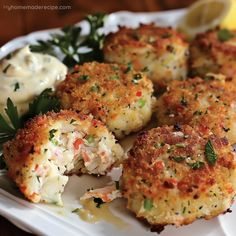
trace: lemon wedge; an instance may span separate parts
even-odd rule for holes
[[[236,0],[231,0],[231,6],[229,12],[227,14],[224,18],[220,25],[222,29],[223,28],[232,29],[236,29]]]
[[[187,34],[192,39],[196,34],[204,32],[215,27],[219,25],[223,27],[233,29],[231,28],[236,28],[236,0],[199,0],[193,4],[189,7],[186,14],[180,21],[178,28],[181,31]]]

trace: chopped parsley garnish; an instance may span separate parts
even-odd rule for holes
[[[203,78],[204,80],[209,81],[215,80],[215,76],[211,75],[207,74],[209,75],[205,75]]]
[[[44,154],[49,150],[45,148],[44,150]]]
[[[3,73],[7,73],[7,70],[10,68],[11,64],[9,64],[3,69]]]
[[[87,135],[86,138],[87,142],[90,143],[94,142],[94,136],[92,135]]]
[[[193,170],[196,170],[202,168],[205,164],[206,163],[199,161],[197,161],[193,163],[187,163],[189,167],[190,166]]]
[[[183,106],[187,106],[188,104],[188,103],[184,96],[183,95],[180,101],[181,105]]]
[[[78,77],[78,80],[81,81],[86,81],[90,78],[89,77],[88,75],[82,75]]]
[[[118,75],[116,74],[111,76],[108,78],[111,80],[119,80],[120,79]]]
[[[150,69],[146,66],[140,71],[144,72],[148,72],[149,70]]]
[[[207,161],[210,165],[214,165],[215,164],[217,160],[217,156],[214,150],[214,148],[211,142],[211,140],[208,140],[208,141],[205,146],[205,154]]]
[[[19,83],[17,81],[14,86],[14,92],[17,91],[20,87]]]
[[[141,108],[143,108],[145,106],[146,102],[146,100],[145,100],[141,98],[141,99],[138,100],[138,103]]]
[[[203,112],[199,110],[198,110],[194,112],[193,115],[202,115]]]
[[[114,66],[113,64],[112,69],[112,70],[117,71],[119,70],[119,67],[118,66]]]
[[[57,131],[57,129],[53,129],[49,131],[49,140],[52,141],[55,136],[55,134]]]
[[[99,208],[100,208],[102,204],[104,204],[103,200],[100,198],[98,198],[94,197],[93,200],[96,204],[96,207]]]
[[[144,206],[143,204],[145,210],[150,211],[153,207],[153,203],[152,199],[146,198],[144,200],[144,204],[143,202]]]
[[[75,119],[71,119],[70,122],[70,124],[72,124],[77,121]]]
[[[37,175],[36,178],[37,176],[37,180],[40,184],[40,176]]]
[[[142,75],[139,73],[135,74],[134,75],[132,81],[134,84],[138,84],[138,82],[141,78],[142,80]]]
[[[80,209],[81,208],[76,208],[70,212],[74,213],[79,213]]]
[[[164,146],[166,144],[164,143],[155,143],[154,146],[155,148],[159,148]]]
[[[217,34],[218,38],[219,41],[224,42],[230,40],[232,38],[234,38],[234,34],[227,29],[222,29],[220,30],[219,30]]]
[[[131,71],[132,69],[132,63],[130,61],[128,64],[127,62],[127,67],[124,73],[127,73]]]
[[[171,157],[171,159],[178,163],[179,163],[185,160],[185,157],[181,156],[175,156]]]
[[[99,92],[100,88],[99,85],[95,84],[90,88],[90,91],[95,92]]]

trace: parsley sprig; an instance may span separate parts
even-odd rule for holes
[[[51,110],[57,111],[60,109],[60,105],[58,99],[52,94],[52,90],[50,89],[46,89],[29,104],[29,108],[27,113],[22,116],[19,116],[17,108],[14,104],[12,100],[8,97],[5,111],[7,118],[5,118],[1,113],[0,116],[0,150],[2,149],[2,145],[7,141],[13,139],[18,129],[22,128],[24,123],[28,120],[28,119],[40,114],[44,114],[49,111],[53,111]]]
[[[37,44],[30,46],[31,51],[50,54],[55,56],[58,49],[63,54],[63,58],[62,62],[70,68],[77,64],[81,64],[85,62],[92,61],[103,61],[103,56],[102,49],[105,35],[100,31],[104,24],[106,16],[107,15],[102,13],[98,13],[93,15],[89,15],[84,19],[89,23],[90,29],[88,35],[84,36],[81,35],[82,29],[80,26],[68,26],[62,29],[60,34],[52,34],[50,38],[46,41],[40,40],[37,41]],[[81,51],[82,48],[87,48],[86,51]]]

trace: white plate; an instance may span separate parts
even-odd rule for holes
[[[110,207],[113,213],[129,225],[125,228],[119,228],[113,225],[103,221],[95,224],[90,224],[83,221],[75,214],[70,212],[74,209],[79,207],[79,197],[89,188],[94,188],[102,186],[113,178],[117,178],[119,170],[115,170],[108,176],[97,179],[91,176],[84,176],[80,177],[74,176],[71,177],[63,195],[64,207],[59,207],[43,204],[33,204],[26,201],[24,199],[16,189],[12,182],[8,180],[4,173],[0,173],[0,214],[8,219],[13,223],[24,230],[40,235],[65,235],[118,236],[126,235],[133,236],[141,236],[156,235],[155,233],[151,233],[148,228],[143,225],[130,213],[125,209],[125,201],[120,199],[113,202]],[[172,226],[167,226],[160,236],[198,236],[202,235],[211,236],[234,236],[236,231],[236,227],[234,223],[236,216],[236,206],[232,206],[233,212],[230,214],[226,214],[209,221],[199,220],[190,225],[181,227],[177,229]],[[155,13],[142,13],[120,12],[110,14],[104,29],[105,33],[117,30],[117,25],[137,26],[140,22],[145,23],[154,22],[162,26],[175,26],[179,19],[184,14],[185,10],[172,11]],[[10,52],[28,43],[34,42],[38,39],[45,39],[49,37],[49,33],[57,32],[59,29],[54,29],[31,33],[26,36],[17,38],[11,41],[0,48],[0,59]],[[83,33],[88,32],[88,26],[84,21],[79,23],[83,28]]]

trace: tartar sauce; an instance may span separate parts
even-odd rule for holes
[[[31,52],[29,46],[27,46],[17,51],[9,58],[4,58],[0,63],[0,112],[3,113],[6,102],[8,97],[12,98],[11,99],[18,108],[20,114],[24,113],[28,107],[28,103],[33,100],[35,96],[39,95],[44,89],[49,88],[55,88],[59,82],[65,78],[67,71],[67,67],[56,58],[52,56],[44,54],[36,53]]]

